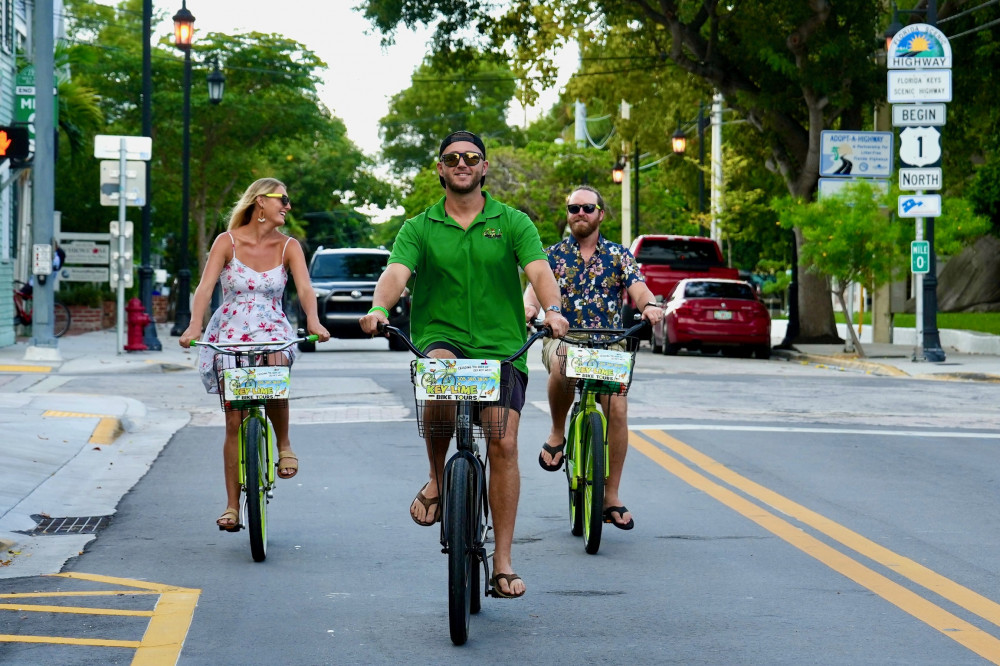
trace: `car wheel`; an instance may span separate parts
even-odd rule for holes
[[[650,339],[651,349],[652,353],[657,354],[663,353],[663,347],[662,343],[658,345],[655,336]]]
[[[770,345],[764,344],[756,347],[754,351],[755,358],[762,360],[766,360],[770,358],[771,354],[771,350]]]
[[[301,352],[311,353],[316,351],[316,342],[299,342],[298,347]]]
[[[700,350],[702,355],[715,355],[719,353],[720,349],[719,347],[707,346],[702,346]]]
[[[663,354],[670,356],[676,356],[681,349],[681,345],[675,343],[671,343],[667,342],[663,347]]]

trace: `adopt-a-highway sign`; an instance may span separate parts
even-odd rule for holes
[[[823,130],[821,134],[820,176],[880,178],[890,178],[893,166],[893,132],[871,131],[843,131]]]

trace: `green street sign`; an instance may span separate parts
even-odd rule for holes
[[[911,242],[911,271],[915,274],[925,274],[929,273],[930,260],[930,241],[922,240]]]

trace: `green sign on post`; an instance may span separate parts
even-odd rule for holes
[[[930,260],[929,262],[930,246],[929,241],[923,240],[911,241],[911,272],[915,274],[925,274],[929,273]]]
[[[35,130],[34,126],[35,104],[35,72],[34,65],[28,65],[19,71],[15,79],[15,93],[14,124],[27,125],[29,136],[29,151],[33,156],[34,150]],[[53,105],[53,124],[58,127],[58,102]],[[58,86],[58,79],[54,76],[54,94]]]

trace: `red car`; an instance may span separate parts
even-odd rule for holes
[[[750,284],[741,280],[689,278],[679,281],[669,299],[661,305],[665,311],[662,321],[654,327],[652,334],[652,351],[674,356],[681,349],[699,350],[706,355],[721,351],[728,356],[769,358],[771,353],[770,314]]]

